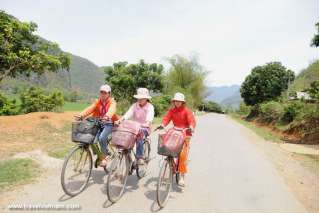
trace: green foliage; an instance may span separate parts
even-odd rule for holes
[[[129,66],[127,62],[122,62],[114,63],[113,66],[104,67],[104,71],[106,75],[106,81],[112,88],[113,93],[115,98],[122,100],[123,99],[132,101],[137,88],[142,87],[148,88],[149,90],[154,92],[158,92],[162,91],[163,87],[163,75],[162,77],[163,69],[163,65],[154,63],[152,64],[148,64],[143,61],[145,60],[140,60],[140,62],[136,64],[129,64]]]
[[[76,102],[83,99],[84,97],[84,95],[80,92],[76,90],[73,90],[69,92],[65,92],[63,93],[64,99],[65,101],[72,102]]]
[[[319,100],[319,81],[315,81],[311,83],[310,88],[306,91],[308,91],[311,97],[312,98],[316,100]]]
[[[251,111],[251,107],[242,102],[241,101],[238,112],[240,115],[246,116],[249,115]]]
[[[64,106],[63,104],[63,109],[61,110],[66,111],[81,111],[85,109],[89,104],[90,103],[78,102],[65,102]]]
[[[212,101],[204,101],[204,103],[203,101],[199,107],[200,110],[203,111],[208,112],[223,113],[222,107],[219,104]]]
[[[302,102],[298,101],[293,101],[295,102],[290,102],[284,107],[284,111],[281,120],[287,123],[288,123],[292,122],[296,117],[302,113],[302,108],[303,110],[304,104]]]
[[[284,110],[284,109],[281,103],[274,101],[271,101],[263,103],[260,106],[260,115],[263,120],[267,122],[271,122],[280,120],[281,116],[282,117]]]
[[[311,46],[318,47],[319,47],[319,23],[315,23],[317,24],[315,25],[317,29],[317,34],[315,34],[312,40],[311,45]]]
[[[20,96],[21,102],[21,108],[24,113],[36,112],[41,111],[53,111],[61,109],[64,103],[64,99],[62,93],[58,91],[55,91],[50,94],[46,95],[44,91],[39,88],[34,87],[30,87],[27,91],[23,92]]]
[[[295,80],[289,88],[289,91],[299,91],[297,92],[303,91],[309,88],[312,82],[317,81],[319,81],[319,60],[317,60],[312,63],[305,69],[301,71],[301,73],[297,76]]]
[[[39,165],[34,162],[33,160],[29,159],[12,159],[8,160],[2,161],[0,163],[0,191],[17,184],[20,184],[28,182],[32,180],[38,175],[39,171]]]
[[[2,94],[0,92],[0,115],[17,115],[19,113],[19,109],[16,103],[16,99],[10,100]]]
[[[70,63],[70,59],[67,54],[60,52],[58,53],[59,48],[57,44],[40,40],[38,36],[34,34],[37,28],[36,23],[27,23],[21,22],[17,19],[3,11],[0,11],[0,81],[8,76],[15,77],[19,72],[28,75],[32,72],[40,74],[44,73],[46,71],[51,71],[55,72],[61,68],[69,68]]]
[[[199,63],[197,57],[186,58],[179,55],[176,55],[168,59],[169,63],[170,63],[171,67],[166,77],[167,89],[167,94],[173,95],[176,92],[180,92],[185,93],[188,105],[193,108],[197,108],[202,102],[206,93],[206,88],[204,82],[207,73],[204,69]]]
[[[155,116],[160,116],[164,114],[168,109],[170,105],[171,101],[171,97],[168,95],[161,95],[153,97],[151,101],[154,106],[155,114]]]
[[[241,95],[247,105],[253,105],[261,103],[267,101],[275,100],[277,98],[281,95],[283,91],[287,89],[289,81],[293,81],[295,77],[293,72],[289,70],[285,67],[279,62],[272,62],[265,65],[253,68],[251,74],[247,76],[244,82],[241,87]]]
[[[115,112],[119,115],[124,115],[124,113],[128,110],[131,105],[132,102],[130,100],[126,99],[120,99],[122,100],[117,100],[117,112]]]

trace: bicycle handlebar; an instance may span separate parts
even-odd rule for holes
[[[190,127],[184,128],[172,127],[176,130],[177,130],[185,132],[188,130],[192,131],[192,129]],[[160,127],[155,128],[154,131],[155,132],[159,130],[160,129],[164,129],[165,131],[169,131],[167,130],[166,129],[166,128],[162,126],[158,126]]]

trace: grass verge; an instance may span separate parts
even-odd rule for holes
[[[239,115],[235,114],[229,114],[231,118],[248,128],[255,132],[258,135],[268,141],[279,143],[283,143],[283,142],[280,137],[272,133],[271,130],[268,129],[264,127],[256,126],[254,123],[243,120]]]
[[[2,161],[0,161],[0,191],[8,190],[9,189],[13,187],[29,183],[35,180],[36,176],[37,177],[40,172],[39,166],[37,163],[30,159],[24,158],[26,159],[10,159]]]

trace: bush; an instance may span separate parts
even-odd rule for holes
[[[155,114],[155,116],[160,116],[164,114],[169,107],[171,102],[171,97],[168,95],[160,95],[152,98],[151,101],[154,106]]]
[[[21,104],[21,108],[24,113],[36,112],[41,111],[55,111],[61,109],[64,103],[64,99],[62,93],[58,91],[55,91],[50,94],[46,95],[42,89],[34,87],[30,87],[28,90],[20,94]]]
[[[123,100],[116,100],[117,102],[117,107],[116,114],[121,115],[123,115],[129,108],[131,104],[129,100],[121,99]]]
[[[70,102],[76,102],[82,99],[83,99],[83,95],[78,91],[74,90],[70,92],[66,92],[62,93],[65,95],[63,96],[65,101]]]
[[[295,102],[287,103],[289,104],[284,107],[284,112],[282,117],[282,121],[289,123],[293,121],[298,115],[301,115],[303,110],[304,104],[298,101],[299,102]]]
[[[239,108],[238,112],[240,115],[244,115],[245,116],[249,115],[251,111],[251,107],[242,102],[242,104],[241,102]]]
[[[282,117],[284,110],[284,109],[281,103],[274,101],[270,101],[265,103],[264,103],[260,105],[260,115],[263,120],[267,122],[270,122],[277,121]]]
[[[201,111],[210,112],[223,113],[223,111],[220,105],[216,103],[211,101],[206,101],[208,102],[204,102],[198,107]]]
[[[19,113],[19,109],[16,103],[16,100],[10,100],[2,94],[0,92],[0,115],[17,115]]]

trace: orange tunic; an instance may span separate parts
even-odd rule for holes
[[[103,116],[101,113],[102,111],[102,107],[103,107],[101,102],[100,99],[97,99],[88,107],[80,113],[81,116],[86,117],[91,116],[95,117],[102,118]],[[106,103],[105,108],[106,113],[104,116],[110,118],[114,121],[118,120],[118,116],[114,113],[116,113],[116,102],[113,98],[109,98]]]
[[[166,126],[168,125],[171,120],[175,126],[179,128],[186,128],[191,127],[194,129],[196,126],[196,122],[193,114],[192,111],[185,106],[184,106],[177,108],[175,107],[169,110],[164,117],[162,121],[162,125]],[[183,174],[187,173],[187,164],[189,151],[190,143],[190,139],[191,138],[187,137],[184,143],[183,148],[179,156],[179,158],[178,171]],[[191,136],[192,135],[190,132],[186,132],[187,136]]]

